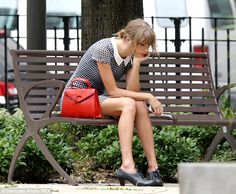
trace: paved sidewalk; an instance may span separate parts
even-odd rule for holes
[[[164,187],[138,187],[130,185],[128,185],[124,187],[122,187],[116,184],[107,185],[103,184],[81,184],[78,186],[73,186],[66,184],[11,184],[13,185],[5,184],[1,184],[0,187],[0,194],[55,194],[160,194],[179,194],[179,185],[177,184],[165,184]]]

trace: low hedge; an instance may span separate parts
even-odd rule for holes
[[[45,143],[56,159],[68,173],[71,173],[76,176],[83,174],[84,179],[88,182],[97,182],[94,178],[95,172],[100,169],[114,172],[121,164],[121,157],[117,126],[76,126],[66,123],[56,123],[40,130]],[[163,179],[167,182],[173,182],[177,180],[177,165],[181,162],[197,162],[202,160],[207,149],[213,138],[219,129],[219,127],[195,126],[184,127],[178,126],[167,126],[162,128],[154,127],[154,140],[158,162]],[[18,142],[26,127],[22,113],[19,109],[15,114],[11,115],[4,109],[0,109],[0,181],[5,182],[13,153]],[[32,139],[27,144],[19,158],[16,169],[14,179],[20,182],[48,182],[51,175],[55,172],[51,166],[44,157]],[[133,153],[137,167],[146,172],[147,162],[143,152],[142,147],[136,132],[134,132],[133,147]],[[236,159],[236,154],[232,151],[227,143],[222,143],[213,157],[213,161],[232,161]],[[236,118],[236,113],[228,106],[227,101],[222,101],[223,112],[227,118]]]

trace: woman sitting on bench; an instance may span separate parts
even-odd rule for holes
[[[150,120],[149,113],[146,104],[150,105],[153,114],[157,115],[161,115],[163,111],[162,105],[152,94],[140,92],[139,71],[141,62],[148,59],[150,48],[155,49],[155,44],[156,38],[154,32],[147,22],[141,19],[136,19],[129,22],[125,28],[116,33],[116,37],[106,38],[95,43],[86,51],[73,75],[67,84],[67,88],[73,79],[80,77],[89,80],[93,88],[97,89],[99,96],[99,100],[103,116],[119,117],[118,127],[122,158],[122,163],[116,174],[119,180],[121,185],[125,185],[125,179],[133,184],[139,186],[164,186],[158,170],[158,166],[155,153],[153,137],[153,128]],[[136,128],[144,150],[148,163],[147,178],[144,178],[144,175],[136,169],[132,154],[132,149],[133,131]],[[117,88],[116,82],[124,75],[126,75],[126,89]],[[78,81],[74,86],[82,88],[87,86],[84,83]]]

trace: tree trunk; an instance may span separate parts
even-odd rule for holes
[[[143,0],[82,0],[82,21],[81,26],[82,24],[82,50],[86,50],[92,44],[101,38],[110,37],[119,30],[126,25],[129,20],[139,18],[143,18]]]

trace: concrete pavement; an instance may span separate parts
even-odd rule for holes
[[[66,184],[11,184],[13,185],[5,184],[1,184],[0,187],[0,194],[55,194],[160,194],[179,194],[179,185],[177,184],[165,184],[164,187],[137,187],[129,184],[123,187],[116,184],[108,184],[110,185],[102,184],[81,184],[78,186],[73,186]]]

